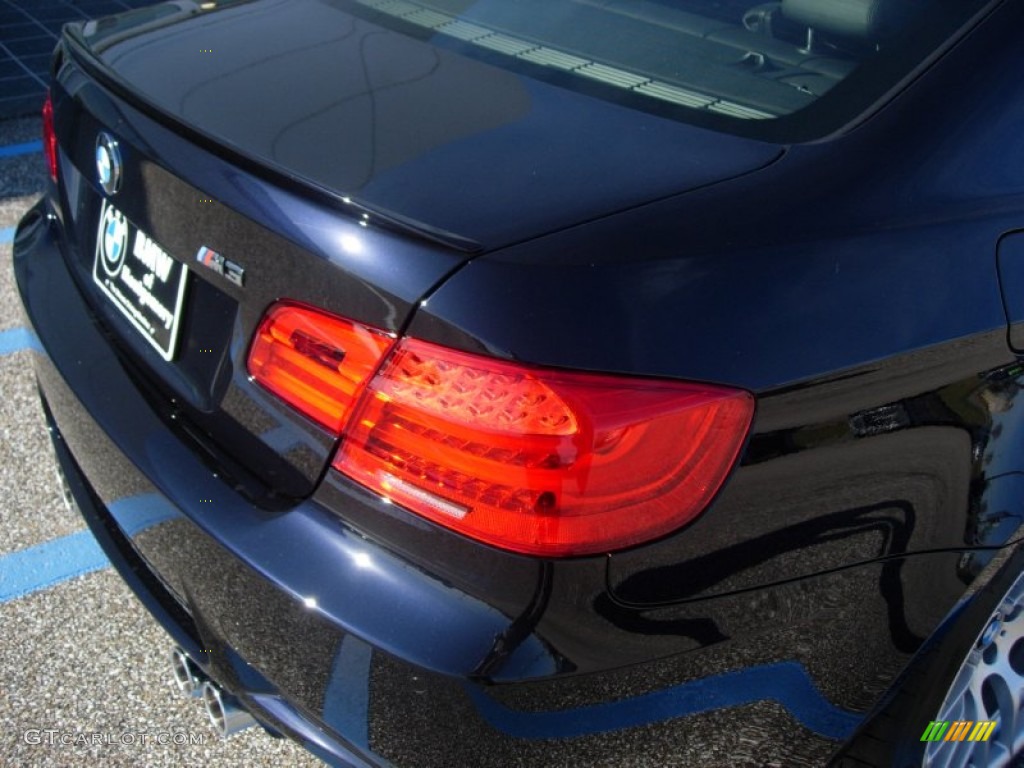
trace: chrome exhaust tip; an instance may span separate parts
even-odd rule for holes
[[[196,697],[201,696],[201,688],[206,678],[197,665],[190,659],[185,651],[179,647],[175,647],[171,653],[172,672],[179,691],[189,696]]]
[[[237,698],[223,691],[210,680],[206,680],[201,686],[201,694],[211,722],[215,730],[221,738],[227,738],[238,732],[257,724],[255,718],[246,710],[242,706]]]

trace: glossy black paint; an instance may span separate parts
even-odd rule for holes
[[[956,601],[994,576],[984,565],[1020,536],[1024,445],[1018,399],[1024,370],[1008,343],[1004,299],[1020,289],[997,270],[997,246],[1024,223],[1017,128],[1024,119],[1023,51],[1015,43],[1024,7],[1007,3],[868,123],[816,145],[756,149],[775,162],[738,178],[731,157],[753,171],[745,140],[707,135],[716,184],[607,216],[640,198],[589,196],[592,178],[570,157],[542,193],[514,236],[469,175],[456,196],[435,195],[429,217],[399,196],[374,201],[394,214],[448,230],[447,215],[478,229],[452,229],[485,244],[533,240],[477,256],[397,231],[321,194],[211,147],[104,81],[69,53],[54,91],[63,183],[22,222],[15,244],[15,271],[27,314],[47,354],[36,366],[61,457],[86,516],[120,569],[180,643],[215,650],[208,671],[239,694],[271,726],[336,759],[423,765],[629,761],[639,754],[702,764],[710,753],[741,764],[820,765],[891,687],[908,661],[945,637]],[[433,526],[323,470],[334,442],[246,381],[243,358],[260,313],[283,294],[398,332],[538,364],[725,383],[754,391],[759,407],[742,462],[710,509],[687,528],[656,543],[600,557],[542,561],[495,551]],[[122,138],[129,171],[118,206],[185,262],[205,243],[244,264],[249,280],[243,292],[196,272],[192,328],[231,326],[218,345],[221,367],[158,367],[104,311],[82,278],[100,202],[90,172],[92,139],[101,124]],[[288,460],[307,490],[270,497],[226,478],[232,461],[263,477],[258,435],[284,428],[313,454],[307,462]],[[511,125],[610,113],[608,104],[536,97],[554,88],[515,81],[533,95],[529,114]],[[168,521],[128,537],[117,526],[115,502],[143,494],[175,510]],[[799,669],[818,697],[793,684],[728,708],[737,689],[770,681],[779,670]],[[365,720],[357,722],[332,698],[340,680],[366,691]],[[644,698],[668,690],[706,702],[702,709],[665,711]],[[612,728],[589,732],[584,725],[622,700],[635,707]],[[423,190],[445,181],[409,162],[403,184]],[[474,156],[471,137],[453,142],[453,171]],[[362,679],[342,674],[352,653],[368,662]],[[570,189],[593,215],[557,206]],[[702,129],[672,124],[663,137],[705,135]],[[169,36],[144,32],[139,35],[169,55]],[[949,96],[954,88],[974,96],[970,110]],[[391,41],[415,60],[423,45]],[[171,30],[188,36],[203,25],[183,21]],[[449,58],[483,78],[491,69]],[[515,175],[507,181],[521,193],[533,187]],[[676,193],[697,183],[682,172]],[[200,430],[172,426],[184,417]]]

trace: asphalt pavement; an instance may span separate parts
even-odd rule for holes
[[[170,639],[119,578],[96,547],[81,518],[65,507],[56,480],[56,467],[37,397],[31,359],[35,342],[20,313],[11,266],[13,232],[18,219],[39,198],[46,181],[37,118],[0,121],[0,351],[0,635],[0,764],[15,766],[89,766],[99,759],[109,766],[314,766],[323,764],[294,743],[252,728],[224,741],[215,736],[199,700],[184,698],[175,688],[169,664]]]

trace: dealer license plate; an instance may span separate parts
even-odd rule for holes
[[[119,311],[142,336],[167,361],[174,359],[188,272],[184,265],[170,256],[108,201],[104,201],[97,234],[93,273],[93,280]]]

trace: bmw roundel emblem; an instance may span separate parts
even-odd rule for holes
[[[107,195],[114,195],[120,188],[122,172],[121,159],[117,141],[105,132],[101,132],[97,138],[95,156],[98,182]]]
[[[101,252],[103,256],[102,263],[105,272],[112,278],[117,277],[123,265],[128,248],[128,226],[123,214],[107,203],[101,222],[100,239]]]

